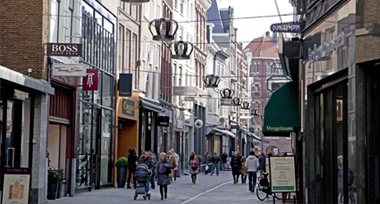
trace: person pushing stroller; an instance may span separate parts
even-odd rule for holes
[[[142,164],[146,165],[147,166],[149,171],[155,170],[153,169],[154,167],[154,163],[152,159],[149,155],[149,152],[148,151],[144,151],[144,152],[143,156],[139,159],[139,165]],[[151,174],[148,179],[148,180],[145,185],[145,192],[147,195],[151,195],[149,193],[149,187],[151,180],[151,175],[153,174]]]

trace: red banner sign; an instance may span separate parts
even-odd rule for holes
[[[83,77],[83,79],[82,90],[87,91],[94,91],[98,90],[98,69],[87,69],[87,73],[85,77]]]

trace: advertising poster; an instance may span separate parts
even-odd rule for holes
[[[228,157],[227,160],[226,164],[226,168],[229,169],[231,168],[231,157]]]
[[[4,177],[4,185],[2,203],[5,204],[27,204],[29,199],[29,191],[30,179],[30,175],[24,174],[5,174]]]
[[[271,177],[270,177],[272,192],[295,192],[296,190],[296,186],[295,161],[295,157],[293,156],[283,156],[279,157],[270,157],[269,160]]]

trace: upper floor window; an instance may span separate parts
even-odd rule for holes
[[[269,74],[271,73],[271,69],[269,64],[266,64],[266,73]]]

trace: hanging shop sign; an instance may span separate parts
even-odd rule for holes
[[[176,96],[197,96],[197,87],[193,86],[195,87],[186,86],[188,87],[179,86],[175,86],[174,88],[173,86],[173,95]]]
[[[183,100],[185,101],[189,101],[193,102],[194,101],[194,97],[184,97]]]
[[[195,121],[194,126],[198,129],[202,127],[203,125],[203,121],[199,119]]]
[[[29,199],[30,185],[30,169],[24,168],[6,168],[5,171],[3,183],[2,203],[27,204],[28,204]]]
[[[233,101],[232,103],[232,99],[228,98],[222,98],[220,101],[220,105],[223,106],[234,106]]]
[[[52,76],[61,76],[78,77],[82,77],[86,76],[86,65],[82,64],[60,64],[54,63],[56,64],[52,64]]]
[[[269,157],[269,166],[271,175],[270,179],[271,187],[272,192],[295,192],[297,189],[296,175],[295,168],[295,157],[293,156],[275,156],[273,157]]]
[[[83,81],[82,88],[83,91],[94,91],[98,90],[98,69],[87,69],[87,73],[85,77],[83,77]]]
[[[47,51],[49,56],[70,56],[75,57],[82,56],[82,44],[64,43],[47,43]]]
[[[131,97],[132,95],[132,74],[120,74],[119,77],[119,81],[118,85],[119,91],[119,96],[127,97]]]
[[[345,38],[350,35],[352,35],[352,33],[347,34],[343,31],[342,31],[321,45],[314,44],[313,47],[308,47],[307,51],[308,53],[307,61],[312,63],[317,61],[328,60],[332,54],[333,52],[337,52],[339,47],[340,48],[344,46],[345,46]]]
[[[168,127],[169,125],[169,118],[170,120],[169,116],[159,116],[158,119],[158,126],[163,126]]]
[[[122,109],[122,113],[126,115],[133,116],[134,118],[135,114],[135,102],[131,100],[125,99],[123,98],[122,104],[123,103]]]
[[[301,33],[301,27],[299,22],[289,22],[287,23],[280,23],[272,24],[270,27],[270,28],[272,32],[284,32],[297,33]]]

